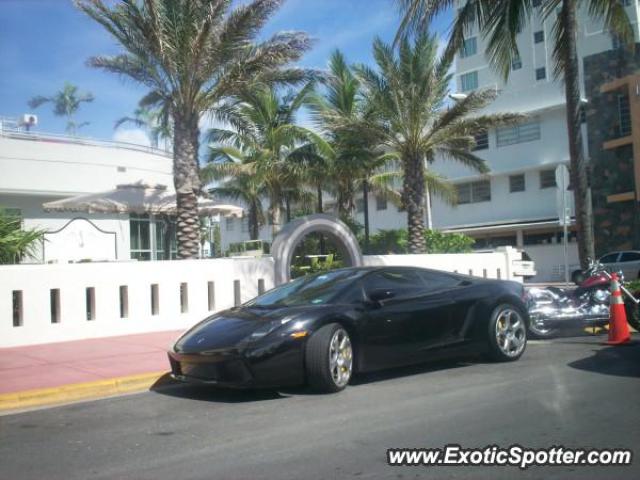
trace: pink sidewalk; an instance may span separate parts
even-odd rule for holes
[[[125,376],[170,370],[166,352],[170,345],[179,335],[178,331],[143,334],[47,344],[26,347],[0,348],[0,394],[108,379]]]

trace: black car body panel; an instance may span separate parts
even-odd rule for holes
[[[269,387],[299,385],[305,382],[305,348],[308,338],[321,327],[330,323],[340,323],[349,332],[354,350],[354,371],[362,372],[422,362],[443,356],[484,352],[487,347],[488,320],[493,309],[501,303],[509,303],[518,308],[526,319],[523,285],[515,282],[492,280],[411,267],[367,267],[336,270],[349,276],[341,284],[336,295],[325,303],[313,304],[315,297],[303,305],[260,304],[261,296],[242,306],[217,313],[197,324],[181,336],[169,353],[173,376],[179,380],[233,387]],[[372,301],[367,293],[377,276],[389,278],[418,275],[421,279],[394,292],[391,298],[381,301]]]

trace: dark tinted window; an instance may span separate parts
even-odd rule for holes
[[[337,270],[320,274],[301,277],[287,284],[277,287],[247,303],[251,306],[280,306],[325,304],[330,303],[341,295],[354,284],[355,280],[362,275],[362,271],[356,270]]]
[[[424,293],[426,290],[424,283],[418,274],[413,270],[388,270],[377,272],[367,276],[364,280],[365,291],[367,295],[376,290],[393,290],[398,298],[415,296]]]
[[[461,283],[460,279],[446,273],[442,272],[418,271],[419,276],[421,277],[426,286],[428,292],[444,290],[455,287]]]
[[[618,255],[618,253],[612,253],[614,254],[609,254],[604,256],[600,259],[600,263],[612,263],[616,262]]]
[[[640,261],[640,253],[634,252],[623,252],[620,261],[625,262]]]

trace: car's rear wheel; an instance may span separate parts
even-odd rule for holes
[[[625,305],[627,321],[631,327],[640,332],[640,306],[631,300],[627,299]],[[637,294],[635,291],[634,294],[637,298]]]
[[[524,317],[518,308],[510,304],[505,303],[498,306],[494,309],[491,315],[488,327],[490,354],[491,358],[498,361],[513,361],[518,359],[523,353],[526,347],[527,339],[527,328]]]
[[[539,322],[532,318],[529,323],[529,333],[532,338],[539,339],[547,339],[556,336],[558,332],[557,329],[545,327],[543,322]]]
[[[348,384],[351,378],[353,367],[353,351],[350,337],[347,331],[339,324],[335,323],[322,327],[313,334],[308,341],[306,349],[306,371],[309,384],[316,391],[331,393],[343,390]]]

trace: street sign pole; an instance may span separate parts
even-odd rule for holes
[[[570,209],[568,205],[568,199],[567,190],[569,183],[569,172],[567,166],[563,164],[556,167],[555,174],[557,186],[560,190],[560,204],[558,209],[559,217],[559,222],[563,227],[564,274],[566,284],[569,284],[569,272],[568,249],[568,227],[571,217]]]

